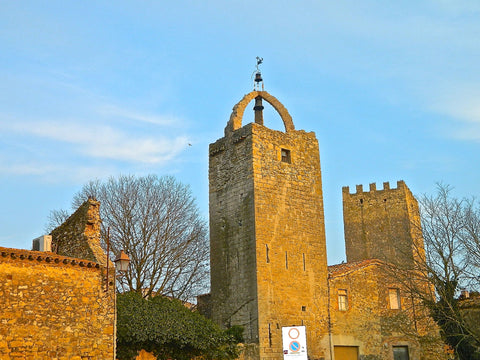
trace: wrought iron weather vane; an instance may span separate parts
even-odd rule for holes
[[[261,84],[261,90],[264,91],[264,86],[263,81],[259,67],[263,62],[263,58],[257,56],[256,59],[256,71],[254,71],[255,76],[254,83],[254,90],[259,91],[260,89],[260,82]]]

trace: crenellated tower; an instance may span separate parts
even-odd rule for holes
[[[328,332],[327,295],[327,267],[322,186],[318,143],[314,133],[295,130],[292,119],[286,108],[274,97],[265,91],[255,90],[245,96],[234,108],[223,137],[209,146],[210,228],[211,266],[211,306],[213,319],[225,327],[240,325],[245,328],[244,337],[249,345],[249,358],[283,359],[281,329],[285,326],[306,326],[308,348],[311,358],[327,357],[328,344],[321,343]],[[272,130],[263,125],[263,100],[273,106],[283,120],[285,131]],[[255,122],[242,126],[243,114],[248,104],[254,100]]]
[[[404,181],[397,181],[397,188],[390,188],[389,182],[383,182],[383,190],[377,190],[375,183],[370,184],[369,191],[364,191],[362,185],[357,185],[355,193],[351,194],[348,187],[343,187],[343,204],[345,239],[347,262],[376,258],[394,264],[413,269],[414,261],[417,256],[424,257],[424,247],[420,224],[419,206],[417,201]]]

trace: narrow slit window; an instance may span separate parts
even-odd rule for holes
[[[266,248],[266,263],[269,263],[270,262],[269,255],[269,249],[268,244],[265,244]]]
[[[285,255],[285,264],[287,270],[288,268],[288,253],[286,250]]]
[[[287,163],[291,164],[291,155],[290,150],[286,149],[281,149],[281,161]]]
[[[306,260],[305,253],[301,254],[303,255],[303,270],[306,271]]]
[[[269,345],[271,348],[272,344],[272,336],[271,329],[271,325],[269,322],[268,327],[268,333]]]

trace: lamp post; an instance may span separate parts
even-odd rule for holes
[[[117,270],[124,274],[128,269],[129,263],[130,263],[130,259],[128,255],[122,250],[119,253],[116,257],[114,261],[115,265],[115,273]],[[110,227],[108,227],[107,232],[107,265],[106,267],[107,271],[106,278],[106,288],[105,292],[108,292],[109,286],[109,270],[110,242]],[[116,275],[114,278],[116,279]]]
[[[125,250],[121,250],[114,260],[115,266],[115,272],[118,270],[120,273],[125,274],[128,269],[129,263],[130,263],[130,259],[128,255],[123,251]],[[114,359],[116,359],[116,341],[114,341],[113,344],[113,349]],[[116,310],[115,312],[114,331],[116,334],[116,324],[117,320],[116,316]],[[117,306],[116,303],[116,296],[114,296],[115,310]],[[115,276],[116,280],[117,276]]]

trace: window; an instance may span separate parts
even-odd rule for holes
[[[398,288],[389,288],[389,299],[390,309],[400,309],[401,307],[400,296],[400,292]]]
[[[291,157],[290,150],[285,149],[281,149],[281,161],[287,163],[291,163]]]
[[[393,346],[393,354],[394,360],[409,360],[409,355],[408,346]]]
[[[341,311],[345,311],[348,309],[347,296],[347,290],[343,289],[339,289],[338,292],[338,309]]]

